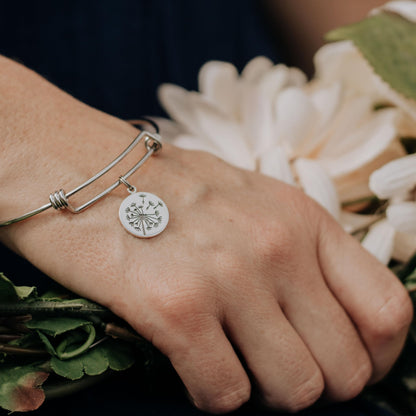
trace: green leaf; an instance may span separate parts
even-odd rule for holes
[[[373,68],[376,73],[394,89],[408,98],[416,100],[416,24],[412,23],[398,15],[386,13],[381,13],[354,24],[346,26],[333,30],[326,35],[326,39],[330,41],[349,40],[353,41]]]
[[[60,296],[60,290],[49,293],[42,297],[37,296],[35,288],[17,288],[4,275],[0,275],[0,308],[5,316],[16,316],[30,313],[33,317],[30,321],[22,323],[32,332],[12,343],[27,348],[46,349],[51,356],[47,371],[71,380],[81,379],[84,375],[91,376],[99,375],[108,370],[122,371],[128,368],[136,361],[137,347],[119,339],[106,339],[101,343],[92,347],[96,336],[96,329],[102,331],[102,319],[114,316],[107,309],[86,299],[71,299],[72,294]],[[20,358],[5,355],[0,362],[0,406],[13,410],[31,410],[39,406],[44,399],[43,391],[37,387],[47,378],[47,373],[38,369],[33,365],[24,367]],[[23,362],[28,363],[30,358],[25,357]]]
[[[40,340],[38,334],[33,332],[29,332],[21,337],[21,338],[9,342],[10,345],[18,346],[24,348],[29,348],[40,349],[43,347],[43,343]]]
[[[56,301],[60,301],[65,300],[65,299],[72,294],[63,288],[59,286],[59,289],[53,288],[55,289],[51,289],[44,293],[38,298],[41,300]]]
[[[47,327],[46,331],[38,330],[37,331],[38,336],[45,346],[49,354],[55,356],[61,360],[66,360],[74,358],[86,352],[93,343],[95,341],[96,331],[93,325],[87,322],[87,323],[77,327],[74,329],[67,330],[63,332],[51,332]],[[46,334],[55,337],[55,335],[60,335],[58,341],[50,340]]]
[[[105,349],[101,348],[97,347],[92,349],[82,357],[81,356],[83,365],[84,373],[90,376],[93,376],[101,374],[106,371],[109,367],[109,361]]]
[[[31,365],[16,367],[17,366],[2,367],[0,374],[0,407],[12,411],[17,411],[21,412],[35,410],[43,403],[45,396],[41,386],[48,377],[48,373],[41,371],[35,366]]]
[[[0,302],[11,302],[28,298],[32,296],[36,296],[36,287],[19,286],[15,286],[3,273],[0,273]]]
[[[61,360],[56,357],[52,357],[50,362],[51,368],[55,373],[61,376],[69,379],[74,380],[82,378],[84,374],[83,369],[83,363],[81,357],[77,357],[69,360]]]
[[[50,364],[53,371],[60,376],[73,380],[82,378],[84,374],[92,376],[101,374],[108,369],[119,371],[129,368],[135,361],[135,354],[133,348],[125,343],[109,339],[101,344],[74,358],[67,360],[61,360],[56,357],[52,357]]]
[[[416,268],[411,274],[407,276],[405,282],[405,286],[408,291],[415,291],[416,289]]]
[[[106,355],[108,359],[109,364],[109,368],[116,371],[120,371],[125,370],[133,365],[136,359],[135,352],[131,345],[119,341],[113,340],[108,340],[103,346]]]
[[[56,355],[56,351],[54,347],[49,340],[48,337],[41,332],[39,331],[37,331],[37,333],[40,339],[43,343],[47,351],[50,355],[54,356]]]
[[[91,324],[91,322],[87,320],[78,318],[60,317],[55,318],[33,319],[25,324],[27,328],[41,331],[46,334],[54,337],[56,336],[83,326]]]

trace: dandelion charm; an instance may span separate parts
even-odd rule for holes
[[[136,192],[138,193],[133,193],[123,200],[119,210],[119,217],[122,224],[127,231],[135,236],[142,238],[146,238],[153,237],[161,233],[167,226],[169,219],[169,212],[165,204],[160,198],[153,194],[145,192]]]

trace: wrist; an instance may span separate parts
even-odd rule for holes
[[[0,57],[0,67],[4,61],[6,66],[13,67],[18,66],[20,73],[12,76],[11,85],[20,77],[20,84],[28,82],[27,88],[14,96],[9,108],[0,112],[0,120],[3,130],[7,132],[1,139],[2,159],[0,166],[0,179],[2,183],[0,202],[1,221],[16,217],[48,203],[49,194],[62,188],[67,192],[75,188],[94,175],[115,158],[139,132],[128,123],[93,109],[79,102],[48,83],[40,77],[25,68],[6,59]],[[145,152],[144,146],[138,146],[131,153],[98,181],[74,196],[74,205],[84,202],[107,187],[134,165]],[[11,227],[1,230],[1,236],[10,235]],[[30,102],[32,107],[30,111],[25,112],[24,102]],[[8,95],[8,91],[0,85],[0,96]],[[140,181],[145,184],[146,173],[144,171]],[[118,190],[119,194],[124,190]]]

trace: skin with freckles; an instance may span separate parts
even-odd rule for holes
[[[79,215],[49,210],[26,221],[0,229],[0,239],[57,281],[74,291],[106,306],[130,323],[135,329],[169,357],[198,408],[217,413],[234,410],[248,400],[253,384],[259,390],[266,404],[274,408],[295,411],[310,405],[323,396],[332,400],[347,400],[358,394],[367,383],[378,380],[391,368],[403,345],[412,314],[411,302],[399,281],[338,226],[326,212],[297,189],[267,177],[234,168],[207,153],[186,151],[165,145],[160,154],[153,157],[130,180],[138,189],[158,194],[170,209],[170,223],[163,233],[152,239],[140,240],[126,232],[118,221],[119,204],[128,194],[121,186],[104,200]],[[7,218],[44,204],[50,192],[58,187],[69,190],[80,184],[112,160],[137,133],[131,125],[84,105],[56,88],[29,70],[4,58],[0,58],[0,124],[2,128],[0,178],[0,212]],[[145,150],[139,149],[111,171],[108,177],[71,201],[76,205],[102,189],[130,167]]]

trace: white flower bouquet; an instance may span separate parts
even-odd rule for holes
[[[161,119],[162,135],[178,147],[208,151],[238,167],[257,171],[300,188],[324,207],[379,260],[393,269],[412,294],[416,290],[416,1],[399,0],[388,3],[361,22],[328,33],[329,43],[320,49],[315,56],[316,75],[310,80],[298,69],[274,64],[266,58],[258,57],[249,62],[240,75],[232,64],[224,62],[208,62],[201,69],[199,75],[199,92],[190,92],[173,85],[161,85],[158,98],[173,120]],[[45,397],[41,386],[50,374],[75,382],[113,370],[124,370],[135,362],[147,365],[150,346],[105,309],[86,300],[54,292],[39,296],[33,288],[17,288],[5,276],[0,276],[0,407],[10,410],[27,411],[39,407]],[[367,397],[402,414],[414,414],[416,410],[416,327],[413,326],[402,357],[387,379],[367,391]]]
[[[300,188],[324,207],[342,224],[346,231],[354,234],[362,230],[368,231],[362,240],[363,245],[386,265],[392,259],[407,262],[416,250],[416,205],[412,191],[416,185],[416,155],[407,155],[416,135],[416,75],[415,66],[416,3],[412,1],[394,1],[373,12],[373,16],[355,25],[335,30],[328,34],[328,39],[340,41],[325,45],[315,55],[316,74],[310,82],[300,70],[280,64],[275,65],[266,57],[258,57],[249,62],[240,75],[232,64],[224,62],[209,62],[202,67],[199,74],[199,92],[189,92],[180,87],[168,84],[162,85],[159,90],[160,101],[174,122],[160,121],[175,145],[183,148],[208,151],[241,168],[255,170]],[[375,203],[379,205],[376,211],[367,208]]]

